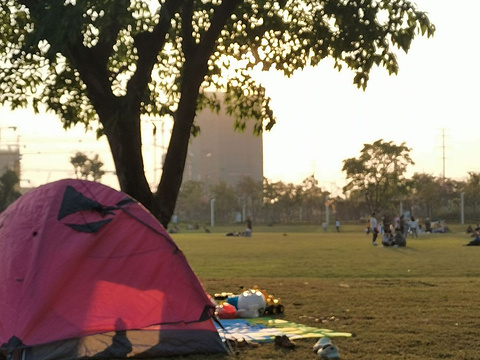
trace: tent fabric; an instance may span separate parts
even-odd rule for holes
[[[156,332],[157,343],[169,337],[168,333],[175,335],[168,353],[190,353],[180,335],[190,333],[192,338],[208,339],[199,347],[208,352],[225,351],[212,320],[214,307],[183,254],[159,222],[140,204],[123,193],[99,183],[82,180],[65,179],[41,186],[23,195],[0,215],[0,350],[7,351],[18,348],[27,348],[32,353],[53,343],[76,343],[74,352],[80,353],[78,344],[83,344],[94,335],[144,329],[156,324],[157,328],[141,331],[150,337]]]
[[[26,352],[25,359],[59,359],[63,360],[93,357],[106,359],[133,358],[152,358],[172,356],[178,356],[199,353],[225,352],[224,344],[218,341],[218,333],[198,330],[186,331],[180,329],[167,331],[143,330],[129,330],[122,334],[111,332],[88,336],[82,338],[70,339],[28,348]]]

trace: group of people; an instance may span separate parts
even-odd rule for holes
[[[225,236],[240,236],[251,237],[252,235],[252,219],[249,217],[248,216],[245,222],[246,224],[246,228],[244,232],[239,232],[235,231],[226,233]]]
[[[408,233],[411,232],[413,237],[418,237],[418,221],[412,216],[407,221],[403,214],[397,217],[392,220],[388,214],[383,215],[380,222],[377,220],[375,212],[373,212],[370,217],[369,226],[367,229],[367,234],[372,233],[372,243],[375,247],[377,244],[377,239],[380,233],[382,246],[406,246],[406,241]]]

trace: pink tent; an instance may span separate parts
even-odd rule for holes
[[[80,357],[154,357],[195,353],[225,352],[225,348],[212,321],[214,308],[181,251],[158,221],[137,202],[125,194],[98,183],[79,180],[66,179],[41,186],[23,195],[0,215],[0,354],[23,352],[24,359],[74,359]]]

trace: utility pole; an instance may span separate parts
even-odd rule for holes
[[[445,128],[442,128],[442,162],[443,166],[442,175],[442,179],[445,180],[446,173],[445,172]]]
[[[211,220],[210,225],[212,228],[215,226],[215,204],[215,198],[211,198],[210,201],[210,216]]]

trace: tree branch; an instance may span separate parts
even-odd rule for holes
[[[160,17],[159,21],[152,32],[143,32],[134,37],[134,40],[138,55],[137,69],[127,85],[127,93],[131,96],[130,101],[134,103],[139,103],[148,84],[151,78],[151,73],[155,64],[157,63],[157,57],[160,51],[164,47],[166,40],[166,36],[170,28],[173,16],[178,11],[185,1],[177,0],[167,0],[161,5],[160,12]]]
[[[38,1],[32,0],[17,0],[19,4],[23,5],[29,9],[33,8],[33,7],[38,5],[39,3]]]
[[[195,46],[195,42],[192,35],[193,33],[192,21],[193,17],[193,1],[188,1],[183,8],[182,17],[182,36],[183,34],[182,49],[184,54],[186,58],[189,58],[194,51]]]
[[[239,4],[243,2],[242,0],[230,0],[228,1],[222,1],[221,5],[216,8],[214,15],[212,19],[210,27],[207,31],[205,35],[202,39],[198,47],[198,55],[202,58],[208,59],[209,55],[212,54],[215,44],[221,31],[230,17],[234,10]]]
[[[119,20],[119,16],[121,13],[128,14],[128,7],[131,1],[127,0],[122,0],[115,3],[114,10],[108,22],[107,21],[108,26],[106,26],[104,31],[100,33],[99,41],[95,47],[98,51],[98,54],[104,58],[101,60],[107,62],[110,55],[117,40],[118,35],[123,26],[123,25]]]

